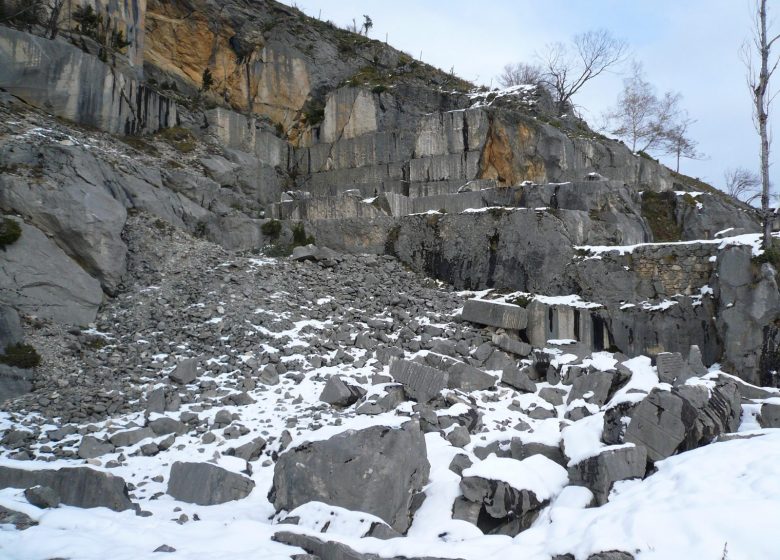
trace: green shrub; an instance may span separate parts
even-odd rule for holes
[[[292,247],[303,246],[311,244],[315,244],[315,239],[312,235],[307,236],[303,223],[298,222],[292,229],[293,239]]]
[[[524,295],[521,295],[507,301],[509,303],[525,308],[533,301],[533,297],[529,297]]]
[[[39,365],[41,360],[40,356],[32,346],[20,343],[18,344],[10,345],[6,347],[6,353],[0,356],[0,363],[19,368],[28,369],[33,368]]]
[[[680,241],[682,234],[681,229],[676,220],[675,210],[676,211],[677,198],[674,192],[669,191],[660,193],[656,193],[651,191],[644,191],[642,198],[642,215],[648,223],[651,229],[656,242],[669,242]]]
[[[261,231],[263,235],[275,240],[278,239],[282,229],[282,225],[280,221],[273,219],[261,225]]]
[[[752,258],[753,263],[759,266],[765,263],[769,263],[780,273],[780,246],[774,239],[772,245],[764,250],[763,253]]]
[[[164,129],[157,133],[158,137],[162,139],[178,151],[184,153],[192,152],[196,146],[196,140],[194,134],[188,129],[178,126],[176,127],[168,128]]]
[[[18,240],[21,235],[21,226],[15,221],[5,217],[0,223],[0,249],[4,249]]]
[[[325,110],[325,106],[322,100],[316,99],[309,99],[303,106],[302,111],[304,122],[309,126],[315,126],[319,124],[324,120]]]

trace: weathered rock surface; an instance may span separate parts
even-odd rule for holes
[[[390,368],[390,374],[394,380],[402,384],[409,397],[421,403],[425,403],[436,397],[442,389],[448,386],[449,378],[448,373],[411,361],[397,359],[392,361]]]
[[[593,492],[597,505],[602,505],[608,501],[609,494],[614,483],[621,480],[644,477],[646,468],[647,452],[643,446],[629,446],[620,448],[603,451],[594,457],[588,458],[568,468],[569,478],[572,484],[584,486]]]
[[[19,488],[26,489],[38,486],[48,487],[56,493],[63,504],[84,508],[101,507],[106,507],[115,511],[130,510],[133,506],[128,496],[128,492],[125,482],[122,478],[106,473],[100,472],[87,467],[63,468],[56,470],[26,470],[10,467],[0,466],[0,488]]]
[[[191,463],[177,461],[172,466],[168,482],[167,493],[176,499],[184,502],[202,505],[214,505],[245,498],[253,489],[255,485],[254,481],[242,475],[231,472],[210,463]]]
[[[99,281],[90,276],[38,229],[15,218],[11,218],[19,223],[22,231],[19,240],[5,248],[0,267],[0,299],[22,312],[50,319],[67,324],[86,325],[94,320],[103,296]]]
[[[483,300],[472,299],[465,302],[461,317],[464,320],[484,325],[514,330],[521,330],[525,328],[527,323],[527,317],[525,309],[519,306],[498,302],[494,302]]]
[[[631,412],[631,420],[625,435],[625,441],[646,448],[648,461],[653,462],[663,459],[679,451],[685,451],[710,443],[718,434],[736,431],[738,426],[741,410],[740,397],[735,382],[723,382],[709,390],[705,387],[688,385],[679,387],[669,391],[655,389]]]
[[[291,510],[309,501],[318,501],[358,511],[365,511],[381,518],[397,531],[404,533],[410,524],[410,508],[413,497],[427,480],[429,468],[423,435],[417,422],[411,421],[398,428],[377,426],[357,431],[346,432],[326,440],[303,444],[281,454],[274,470],[274,481],[269,497],[277,510]]]

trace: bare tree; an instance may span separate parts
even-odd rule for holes
[[[574,36],[571,47],[560,43],[549,44],[539,57],[542,63],[545,83],[553,93],[559,114],[565,113],[573,98],[585,85],[608,69],[624,61],[628,50],[626,41],[613,37],[607,30],[595,30]]]
[[[48,32],[49,39],[55,39],[59,30],[59,21],[61,12],[65,2],[65,0],[51,0],[48,5],[49,13],[46,23],[47,32]]]
[[[747,81],[752,95],[754,119],[760,140],[761,207],[763,216],[763,247],[768,249],[771,245],[772,213],[769,206],[770,185],[769,176],[769,166],[770,146],[768,121],[771,104],[774,98],[770,91],[770,80],[780,61],[776,56],[770,64],[771,50],[780,35],[775,35],[770,39],[767,30],[767,0],[757,0],[755,5],[752,49],[750,43],[744,43],[742,52],[744,61],[747,67]],[[755,58],[756,54],[760,61],[757,69]]]
[[[727,169],[724,173],[725,192],[732,197],[748,204],[752,204],[761,197],[761,177],[754,171],[741,167]]]
[[[505,65],[501,74],[496,78],[498,82],[502,87],[506,88],[514,86],[528,84],[537,85],[543,81],[544,75],[542,68],[537,65],[530,64],[519,62],[521,63],[509,64]]]
[[[663,142],[666,149],[666,153],[675,157],[676,161],[676,165],[675,172],[680,173],[680,159],[702,159],[705,157],[697,150],[698,142],[689,137],[689,127],[696,122],[688,117],[687,112],[682,112],[678,119],[666,132],[665,137]]]
[[[364,19],[364,23],[362,25],[362,29],[364,33],[365,37],[366,35],[367,37],[370,30],[373,26],[373,22],[369,15],[363,15]]]
[[[634,153],[662,150],[667,142],[681,112],[680,105],[681,97],[679,93],[667,92],[660,98],[655,94],[655,89],[645,78],[641,64],[633,62],[631,76],[625,79],[623,89],[619,95],[617,105],[605,115],[606,124],[605,128],[612,134],[626,140]]]

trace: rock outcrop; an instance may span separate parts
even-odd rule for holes
[[[378,426],[337,435],[327,440],[303,444],[284,452],[279,458],[274,469],[274,481],[269,497],[277,510],[290,510],[310,501],[318,501],[358,511],[364,511],[379,517],[400,533],[406,532],[411,520],[410,506],[413,498],[427,480],[429,468],[423,435],[417,422],[411,421],[398,428]]]

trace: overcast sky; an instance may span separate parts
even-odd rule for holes
[[[707,159],[700,161],[683,160],[680,171],[722,187],[724,169],[740,166],[758,170],[758,138],[752,123],[750,99],[745,80],[745,70],[739,55],[740,46],[751,32],[751,0],[485,0],[479,3],[472,0],[297,0],[296,5],[308,14],[343,26],[355,18],[360,24],[363,14],[369,14],[375,24],[369,36],[383,40],[387,34],[390,44],[432,64],[480,84],[496,86],[495,78],[507,62],[534,62],[535,53],[551,42],[568,42],[574,34],[603,27],[629,43],[632,56],[643,64],[648,80],[656,86],[659,94],[671,90],[682,93],[684,106],[695,121],[690,133]],[[622,84],[622,76],[612,74],[591,82],[575,99],[591,125],[598,125],[602,113],[614,103]],[[779,180],[780,171],[774,167],[771,174]]]

